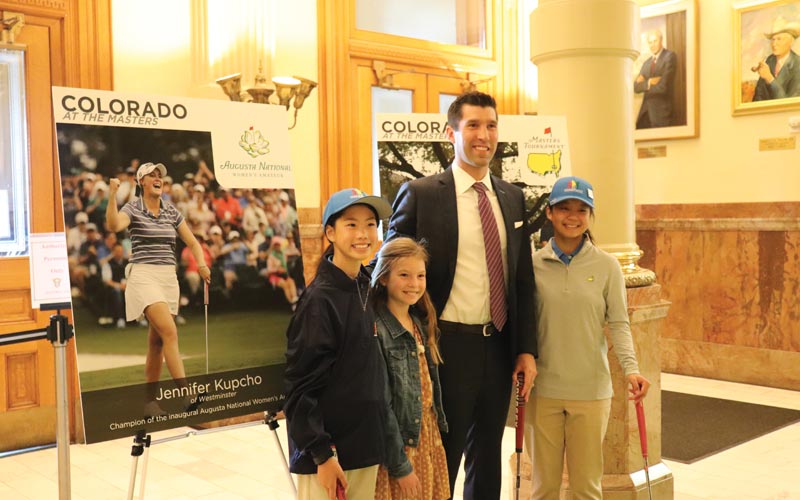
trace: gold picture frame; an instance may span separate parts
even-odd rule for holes
[[[735,5],[733,10],[734,36],[733,116],[784,111],[800,109],[800,35],[800,22],[800,0],[773,0]],[[784,52],[782,68],[776,77],[773,73],[781,52]],[[770,83],[760,74],[768,70],[767,77],[774,79]]]
[[[698,34],[698,9],[696,0],[670,0],[642,6],[640,12],[640,56],[634,62],[631,78],[634,89],[633,119],[634,123],[634,138],[637,142],[658,140],[691,138],[699,136]],[[663,48],[653,62],[653,54],[648,40],[661,36]]]

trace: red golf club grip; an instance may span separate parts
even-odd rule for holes
[[[646,459],[648,455],[647,446],[647,435],[645,417],[643,405],[641,401],[640,401],[635,404],[637,415],[638,425],[642,454],[645,459]]]
[[[209,290],[208,283],[204,281],[204,305],[208,305],[209,303]]]
[[[515,426],[516,428],[516,452],[521,453],[523,445],[524,424],[525,402],[523,393],[524,377],[524,373],[518,373],[517,397],[516,418]]]
[[[336,496],[337,500],[347,500],[345,490],[340,481],[337,478],[336,489]]]

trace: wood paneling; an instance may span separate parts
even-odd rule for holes
[[[26,408],[34,407],[39,405],[39,386],[37,362],[38,358],[36,350],[25,353],[20,353],[6,356],[6,369],[7,395],[6,399],[7,403],[7,410],[16,410]]]

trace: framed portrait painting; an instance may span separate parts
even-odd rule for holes
[[[658,140],[697,137],[699,127],[697,61],[697,9],[696,0],[673,0],[645,5],[640,9],[640,56],[634,63],[631,77],[633,81],[634,97],[633,109],[635,128],[634,137],[636,141]]]
[[[734,6],[734,45],[733,114],[739,115],[800,109],[800,0],[780,0],[772,1],[750,2]]]

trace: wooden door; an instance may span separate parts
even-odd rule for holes
[[[387,65],[385,72],[391,74],[391,79],[380,83],[373,66],[373,61],[358,59],[353,61],[353,68],[357,91],[354,95],[357,100],[357,125],[356,136],[358,144],[358,164],[357,175],[353,176],[356,186],[371,193],[376,193],[377,168],[375,153],[375,132],[374,116],[378,113],[398,112],[419,113],[446,113],[450,102],[469,89],[466,85],[470,82],[464,78],[443,75],[439,72],[432,72],[422,66],[396,65]],[[494,79],[486,77],[474,86],[481,91],[490,92]],[[381,94],[385,97],[397,94],[395,98],[390,98],[388,104],[381,98]]]
[[[14,41],[25,49],[24,83],[29,165],[28,192],[29,232],[51,232],[64,230],[51,101],[51,85],[78,86],[109,89],[111,85],[110,36],[110,0],[55,0],[42,7],[42,2],[32,1],[0,2],[0,11],[19,13],[24,16],[24,25]],[[53,347],[45,339],[0,345],[0,452],[55,442],[56,425],[55,404],[55,373]],[[30,293],[29,259],[25,257],[0,258],[0,342],[5,335],[41,330],[48,326],[50,313],[31,308]],[[74,440],[81,426],[77,402],[78,390],[74,341],[68,350],[70,429]]]

